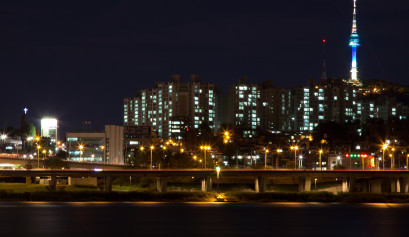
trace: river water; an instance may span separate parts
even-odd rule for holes
[[[71,202],[67,203],[42,202],[10,203],[1,202],[0,207],[0,236],[54,236],[59,237],[68,236],[72,237],[87,236],[109,236],[113,237],[126,236],[237,236],[408,236],[409,205],[405,204],[330,204],[308,203],[265,203],[261,204],[247,203],[157,203],[153,202],[119,203],[94,202],[90,203]]]

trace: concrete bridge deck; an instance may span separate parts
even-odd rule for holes
[[[311,181],[316,178],[338,178],[342,183],[342,192],[398,192],[407,193],[409,182],[409,171],[403,170],[373,171],[345,170],[325,171],[303,170],[245,169],[228,169],[220,171],[220,176],[225,177],[250,177],[254,178],[256,192],[264,192],[266,189],[266,182],[268,178],[285,177],[291,177],[298,181],[299,191],[311,191]],[[167,181],[168,177],[197,177],[202,179],[202,191],[211,191],[213,180],[217,174],[215,170],[191,169],[137,170],[122,170],[104,170],[100,171],[92,170],[0,170],[0,176],[13,177],[27,177],[50,176],[52,181],[50,184],[51,188],[55,188],[56,178],[61,177],[80,178],[84,177],[105,178],[105,190],[109,191],[112,187],[111,181],[114,177],[127,176],[152,177],[157,179],[157,189],[160,193],[166,191]]]

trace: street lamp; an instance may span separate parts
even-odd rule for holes
[[[104,151],[103,158],[103,160],[106,164],[107,162],[105,149],[105,146],[104,147],[103,145],[99,147]]]
[[[162,150],[163,162],[165,166],[166,161],[165,160],[165,152],[167,148],[168,147],[164,146],[163,145]],[[159,164],[159,170],[160,168],[160,162]]]
[[[394,169],[395,167],[395,163],[394,154],[395,148],[394,147],[390,150],[392,150],[392,154],[390,155],[391,159],[391,169]]]
[[[267,156],[267,155],[269,151],[268,149],[265,149],[265,170],[266,170]]]
[[[322,170],[322,169],[321,165],[322,167],[321,156],[323,152],[323,151],[321,148],[319,151],[319,169]]]
[[[230,142],[230,133],[227,131],[225,131],[224,134],[224,142],[225,144],[229,142]]]
[[[409,169],[408,164],[409,154],[407,154],[406,161],[406,170],[408,170]]]
[[[279,167],[279,153],[283,152],[282,151],[282,149],[277,149],[277,154],[276,165],[276,169],[280,168]]]
[[[151,171],[153,169],[152,158],[152,154],[154,147],[152,144],[150,147],[150,152],[151,158],[150,167]]]
[[[204,150],[204,168],[206,171],[207,167],[207,162],[206,155],[206,151],[211,149],[210,146],[201,146],[200,149],[203,150]]]
[[[294,156],[294,168],[295,170],[297,166],[296,165],[296,156],[297,150],[300,148],[297,146],[292,146],[290,147],[292,151],[293,149],[295,153]]]
[[[79,145],[80,155],[80,162],[81,160],[82,158],[84,162],[84,159],[82,157],[82,151],[84,148],[85,147],[81,144]]]
[[[389,145],[385,143],[385,145],[384,143],[382,147],[383,151],[382,161],[383,163],[383,171],[385,167],[384,157],[385,151],[386,150],[388,146]]]
[[[0,151],[4,152],[4,142],[7,138],[7,135],[6,134],[2,134],[0,137],[0,138],[2,141],[2,148],[1,146],[2,150]]]
[[[40,167],[39,164],[39,159],[40,159],[39,155],[40,153],[39,152],[41,147],[39,144],[37,147],[38,152],[37,156],[38,154],[38,169]]]

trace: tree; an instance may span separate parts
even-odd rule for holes
[[[55,157],[63,159],[66,159],[68,156],[68,152],[61,150],[60,150],[56,153]]]

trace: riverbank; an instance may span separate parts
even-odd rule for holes
[[[21,193],[9,192],[2,190],[0,193],[0,201],[74,201],[78,202],[97,201],[116,201],[120,202],[129,201],[144,201],[167,202],[209,202],[216,201],[216,193],[206,192],[168,192],[164,193],[152,192],[141,192],[135,191],[129,192],[111,191],[113,192],[93,191],[50,191],[28,192]],[[224,193],[230,200],[244,203],[249,202],[259,203],[274,202],[316,202],[329,203],[331,202],[346,203],[409,203],[409,195],[396,193],[340,193],[336,194],[325,192],[311,192],[299,193],[277,192],[258,193],[238,192]]]

